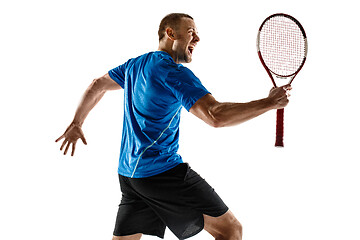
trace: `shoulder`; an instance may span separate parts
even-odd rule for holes
[[[173,81],[178,81],[183,83],[192,85],[196,82],[200,82],[200,81],[190,69],[180,64],[177,64],[176,68],[174,68],[170,71],[169,72],[168,76],[168,80]]]
[[[186,76],[193,78],[197,78],[193,72],[188,68],[180,64],[179,63],[178,70],[179,72]]]
[[[151,53],[152,58],[155,63],[159,65],[158,66],[166,69],[169,71],[174,71],[178,68],[178,64],[176,64],[172,58],[168,53],[161,51],[157,51]]]

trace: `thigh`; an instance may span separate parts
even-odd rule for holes
[[[158,175],[152,177],[141,179],[129,179],[130,184],[134,191],[138,192],[142,199],[156,212],[169,228],[178,238],[182,239],[193,236],[203,229],[204,225],[203,214],[215,217],[220,216],[227,212],[228,208],[215,191],[200,175],[190,168],[188,164],[184,163],[170,170]]]
[[[184,239],[193,236],[203,229],[203,218],[202,213],[190,205],[188,200],[190,193],[187,192],[189,188],[185,182],[188,169],[188,164],[179,164],[179,165],[163,173],[147,178],[135,178],[129,179],[130,186],[136,191],[144,202],[151,207],[173,233],[180,239]]]
[[[113,235],[116,237],[133,235],[140,233],[157,236],[161,238],[164,234],[166,226],[163,222],[150,206],[139,197],[128,185],[125,178],[119,176],[120,180],[120,184],[122,193],[122,199],[117,214],[115,227]],[[128,239],[126,238],[119,238],[122,239]],[[139,239],[135,237],[134,239]]]
[[[186,191],[184,193],[186,197],[186,203],[203,214],[213,217],[217,217],[222,215],[228,211],[228,208],[221,198],[216,192],[214,188],[203,178],[196,172],[193,169],[189,168],[187,175],[185,179],[185,186]]]

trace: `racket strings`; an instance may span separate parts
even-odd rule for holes
[[[274,73],[281,76],[289,76],[293,74],[301,67],[305,54],[305,40],[301,30],[295,22],[288,18],[283,16],[276,16],[265,22],[260,32],[259,47],[263,60],[269,69]]]

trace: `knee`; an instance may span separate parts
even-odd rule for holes
[[[231,238],[229,239],[240,240],[242,239],[243,229],[243,228],[240,222],[237,221],[236,224],[235,222],[231,228]]]
[[[223,215],[219,217],[212,217],[205,215],[204,214],[205,225],[204,227],[206,231],[207,231],[217,240],[240,240],[242,239],[243,229],[242,225],[240,223],[233,214],[229,211]]]
[[[243,228],[240,222],[236,221],[229,225],[227,230],[223,237],[223,239],[240,240],[242,240]]]
[[[220,231],[213,235],[216,240],[242,240],[243,229],[241,224],[237,221],[235,222],[231,222],[233,223],[229,224],[224,228]]]
[[[140,233],[138,234],[131,235],[125,236],[113,236],[112,240],[139,240],[141,238],[142,234]]]

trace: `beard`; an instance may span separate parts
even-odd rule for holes
[[[182,53],[180,59],[179,57],[180,62],[186,63],[190,63],[192,60],[192,54],[188,48],[186,46],[186,49],[182,50]]]
[[[192,54],[188,52],[186,52],[184,59],[185,63],[190,63],[192,60]]]
[[[191,53],[189,49],[187,44],[185,47],[178,48],[175,52],[176,52],[176,57],[177,62],[182,63],[190,63],[192,60],[192,51]],[[179,46],[175,46],[175,48],[177,47]]]

